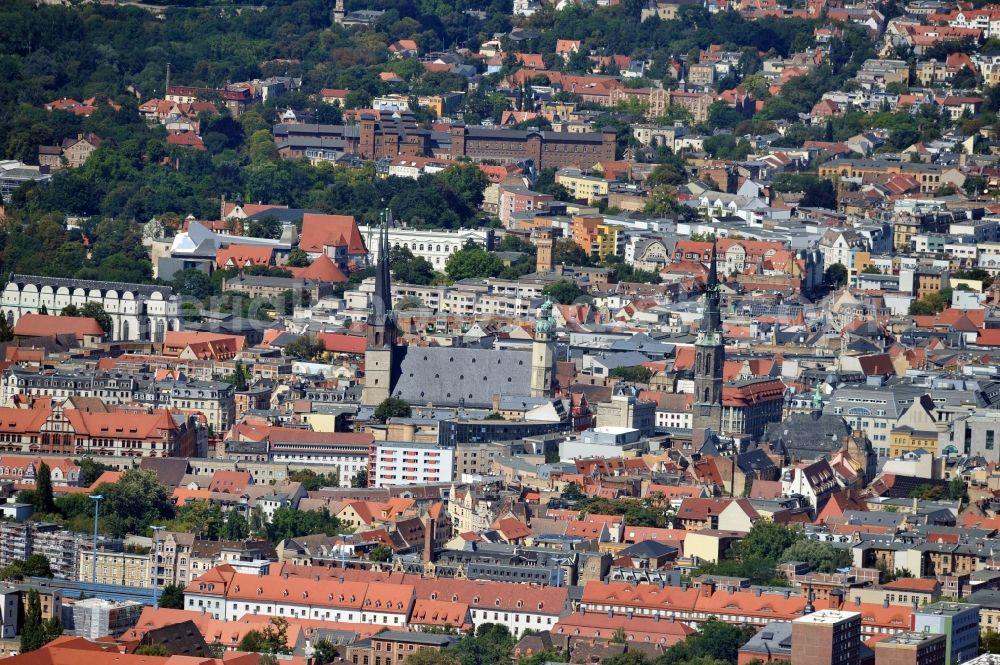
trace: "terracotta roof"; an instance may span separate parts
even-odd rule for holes
[[[94,318],[35,314],[29,313],[21,316],[14,325],[13,331],[16,336],[31,337],[42,337],[63,334],[73,334],[79,339],[85,336],[104,336],[104,331]]]
[[[316,281],[320,282],[341,283],[347,282],[348,278],[340,268],[325,254],[320,254],[309,266],[303,267],[285,267],[290,270],[295,278],[299,279]]]
[[[266,266],[271,264],[273,251],[271,247],[267,246],[233,244],[225,248],[219,249],[216,254],[216,268],[242,268],[255,265]]]
[[[317,334],[317,339],[324,344],[326,351],[337,353],[362,354],[365,352],[367,342],[364,336],[342,333],[331,333],[325,332]]]
[[[353,255],[366,254],[367,250],[354,217],[345,215],[330,215],[315,213],[304,213],[303,218],[302,229],[299,243],[299,247],[304,251],[314,253],[323,253],[324,246],[336,244],[340,238],[347,239],[348,253]]]

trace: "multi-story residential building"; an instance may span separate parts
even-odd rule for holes
[[[885,60],[869,59],[864,62],[861,69],[855,77],[863,88],[875,88],[883,90],[891,83],[907,83],[909,78],[909,64],[904,60]]]
[[[170,394],[170,405],[172,409],[187,414],[204,414],[210,429],[217,433],[225,432],[233,425],[235,418],[235,390],[232,384],[219,381],[189,381],[184,383],[172,383]]]
[[[903,174],[915,178],[919,183],[921,193],[933,193],[947,185],[960,184],[960,173],[955,166],[936,164],[901,162],[877,159],[862,160],[858,159],[835,159],[820,165],[819,176],[823,178],[856,178],[869,182],[880,176],[890,174]]]
[[[602,216],[574,216],[571,225],[571,236],[573,241],[582,248],[588,256],[594,256],[603,259],[608,256],[620,256],[624,255],[625,235],[621,227],[606,222]]]
[[[79,543],[86,536],[68,531],[56,524],[31,521],[0,523],[0,566],[8,565],[18,560],[23,560],[35,554],[40,554],[47,557],[54,576],[63,579],[74,579],[76,575]]]
[[[959,665],[979,654],[980,615],[978,605],[947,602],[936,602],[913,610],[913,631],[920,633],[942,633],[946,639],[946,665]]]
[[[593,204],[603,198],[607,197],[610,183],[605,178],[587,174],[577,168],[566,168],[558,170],[555,177],[556,183],[563,185],[575,200],[583,200],[589,204]]]
[[[397,485],[449,482],[454,479],[454,449],[432,444],[384,442],[376,442],[371,449],[368,472],[369,485],[373,487],[382,487]]]
[[[318,581],[311,577],[283,576],[260,576],[217,569],[204,573],[185,588],[185,609],[206,612],[215,618],[230,621],[235,620],[247,613],[352,623],[366,623],[394,627],[405,627],[414,601],[414,587],[409,584],[394,584],[383,582],[359,582],[330,579]]]
[[[838,389],[831,397],[824,409],[824,413],[843,417],[855,433],[864,432],[871,441],[878,456],[888,456],[891,443],[891,431],[905,410],[928,391],[924,388],[908,385],[895,385],[893,386],[845,386]]]
[[[294,428],[268,427],[253,427],[241,423],[219,449],[226,458],[285,464],[304,464],[326,472],[336,471],[342,487],[349,487],[352,479],[360,471],[369,471],[370,446],[374,440],[371,433],[319,432]]]
[[[533,191],[521,185],[510,185],[502,184],[499,189],[498,216],[505,228],[510,228],[513,214],[545,209],[546,205],[556,200],[552,195]]]
[[[856,665],[861,645],[862,615],[858,612],[823,609],[792,620],[792,644],[791,663],[814,663],[818,665]]]
[[[79,550],[79,561],[76,579],[82,581],[133,587],[148,587],[151,579],[150,568],[150,557],[147,552],[129,551],[120,547],[109,549],[100,547],[95,556],[92,547]],[[95,557],[97,566],[97,576],[95,581],[93,575]]]
[[[845,228],[841,229],[830,229],[825,232],[819,243],[819,250],[823,257],[824,268],[828,268],[838,263],[847,269],[849,275],[855,273],[855,258],[859,253],[869,251],[869,246],[864,237],[852,229]]]
[[[69,371],[59,370],[48,372],[34,372],[15,364],[4,370],[0,395],[3,405],[11,406],[16,395],[51,397],[57,399],[63,399],[71,397],[95,397],[108,404],[122,404],[130,402],[135,398],[138,387],[137,376],[123,372],[97,371],[85,370]]]
[[[942,634],[915,632],[906,631],[893,635],[874,644],[875,660],[877,665],[945,665],[947,661],[947,643],[946,636]]]

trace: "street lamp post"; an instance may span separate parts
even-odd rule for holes
[[[99,512],[99,507],[103,496],[99,494],[89,495],[90,499],[94,501],[94,527],[93,538],[92,561],[92,582],[96,584],[97,578],[97,562],[98,540]]]
[[[152,579],[153,601],[153,606],[155,609],[158,605],[158,574],[160,567],[161,542],[159,537],[161,531],[166,527],[160,526],[151,526],[153,533],[153,544],[154,548],[153,557],[153,575]]]

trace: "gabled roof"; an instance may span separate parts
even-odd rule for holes
[[[315,213],[305,213],[303,217],[299,248],[309,253],[323,253],[324,247],[336,245],[341,238],[346,240],[349,254],[354,255],[366,254],[367,250],[354,216],[340,215],[331,215]]]
[[[95,319],[87,317],[76,317],[35,314],[29,313],[21,316],[14,325],[13,331],[15,336],[24,337],[40,337],[63,334],[73,334],[79,339],[85,336],[104,336],[104,331]]]

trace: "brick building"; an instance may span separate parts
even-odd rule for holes
[[[861,643],[861,613],[828,609],[808,614],[792,621],[792,640],[791,663],[808,663],[812,665],[857,665]]]

